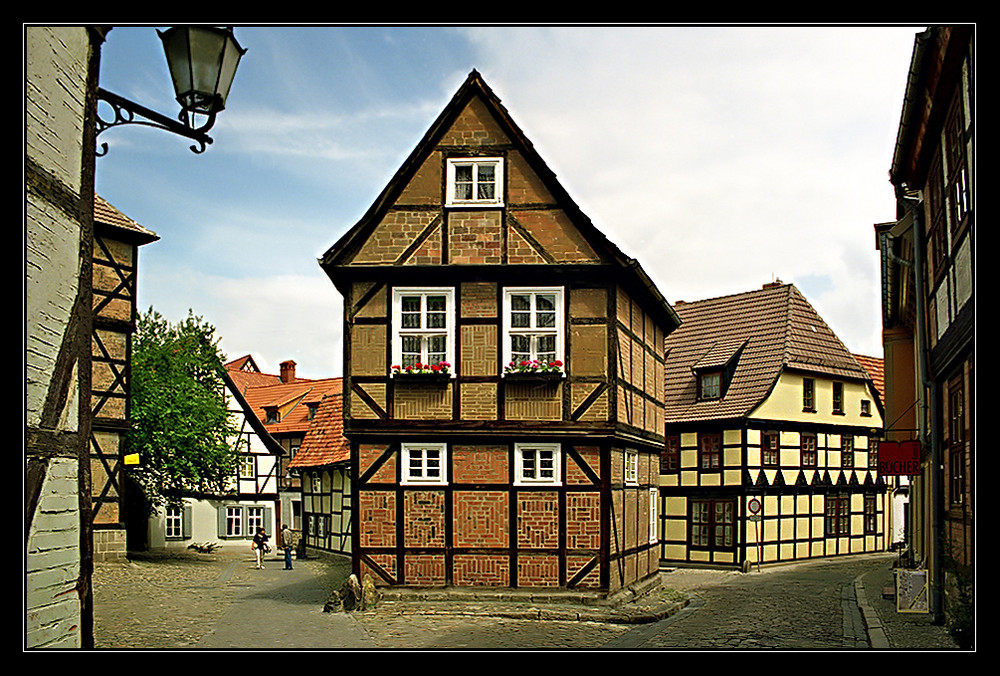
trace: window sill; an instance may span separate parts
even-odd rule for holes
[[[399,383],[428,384],[445,384],[451,380],[453,374],[447,373],[419,373],[413,374],[399,373],[395,373],[390,375],[394,382]]]
[[[538,372],[525,372],[513,371],[513,372],[504,372],[503,377],[506,380],[521,382],[549,382],[560,381],[565,377],[565,373],[560,371]]]

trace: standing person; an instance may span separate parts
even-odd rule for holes
[[[283,547],[284,553],[285,570],[292,570],[292,565],[291,552],[294,545],[293,540],[293,533],[287,524],[284,524],[281,531],[281,546]]]
[[[257,562],[257,569],[263,569],[264,554],[270,549],[267,543],[269,539],[265,531],[261,526],[252,540],[251,549],[255,551]]]

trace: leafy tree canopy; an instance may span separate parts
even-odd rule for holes
[[[151,308],[140,316],[133,342],[131,369],[132,403],[129,450],[140,454],[140,464],[130,472],[152,505],[162,504],[170,492],[185,490],[223,491],[235,476],[237,455],[232,439],[236,431],[227,409],[223,382],[224,357],[219,349],[214,328],[190,311],[186,320],[172,324]]]

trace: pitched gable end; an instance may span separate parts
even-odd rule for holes
[[[367,212],[319,261],[336,284],[338,266],[392,266],[573,264],[632,263],[591,224],[561,186],[477,71],[472,72]]]

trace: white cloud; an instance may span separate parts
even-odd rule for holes
[[[186,317],[189,308],[215,327],[222,350],[230,360],[250,353],[264,372],[278,373],[281,360],[293,359],[297,362],[299,376],[309,378],[327,377],[342,374],[342,302],[332,283],[318,270],[316,275],[285,275],[230,279],[199,273],[190,269],[167,271],[158,270],[147,273],[148,279],[140,283],[171,289],[170,299],[157,300],[156,309],[172,322]]]

